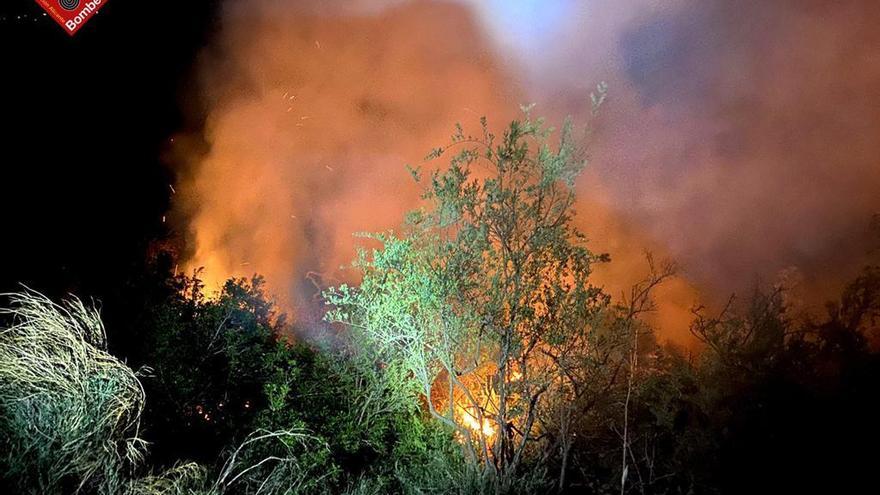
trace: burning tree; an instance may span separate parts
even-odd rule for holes
[[[573,225],[574,181],[585,166],[584,155],[575,144],[571,124],[566,121],[557,147],[547,143],[551,132],[525,110],[525,119],[511,123],[499,139],[490,132],[484,118],[480,137],[468,136],[458,125],[449,147],[434,149],[429,160],[454,152],[448,168],[431,173],[426,182],[419,169],[411,170],[417,183],[428,182],[424,195],[429,207],[408,214],[406,232],[365,236],[380,242],[383,248],[360,252],[354,266],[363,273],[360,287],[339,286],[324,294],[332,306],[327,319],[349,325],[355,349],[373,357],[375,366],[404,370],[432,416],[455,431],[468,456],[501,489],[510,486],[525,458],[544,449],[560,450],[560,421],[554,410],[571,416],[571,403],[558,400],[561,393],[584,401],[581,390],[602,390],[589,383],[574,391],[575,373],[590,375],[583,367],[596,362],[597,349],[624,368],[630,361],[633,326],[609,322],[609,316],[618,313],[602,290],[590,284],[592,264],[608,260],[586,248],[584,235]],[[605,377],[615,383],[623,381],[626,372]],[[600,364],[612,370],[614,361]]]

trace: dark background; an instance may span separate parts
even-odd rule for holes
[[[175,132],[198,126],[199,104],[191,90],[193,63],[211,30],[216,27],[217,0],[146,4],[112,0],[72,38],[32,0],[7,0],[0,4],[0,117],[0,213],[2,220],[0,291],[16,290],[21,283],[54,297],[70,292],[86,298],[104,299],[140,270],[152,242],[176,236],[161,222],[170,201],[173,171],[161,158]]]

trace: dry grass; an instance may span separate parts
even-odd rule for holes
[[[9,445],[0,454],[6,478],[14,480],[22,491],[51,494],[66,491],[117,492],[122,476],[142,459],[145,445],[138,437],[139,422],[144,400],[144,391],[135,373],[107,352],[105,331],[98,312],[72,297],[58,305],[37,292],[26,290],[20,293],[6,294],[10,304],[0,312],[7,324],[0,328],[0,433]]]

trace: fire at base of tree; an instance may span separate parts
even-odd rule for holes
[[[388,493],[681,493],[844,492],[870,476],[872,458],[848,447],[856,439],[869,449],[878,439],[876,385],[880,370],[875,344],[880,316],[880,263],[869,265],[823,313],[798,312],[788,302],[786,286],[762,288],[715,311],[695,307],[690,330],[702,344],[691,351],[660,345],[644,316],[654,309],[651,292],[675,273],[674,264],[646,259],[644,279],[618,300],[591,283],[591,268],[611,258],[589,250],[585,235],[573,226],[573,182],[586,163],[568,123],[557,137],[527,113],[496,136],[484,119],[476,137],[457,127],[449,145],[432,151],[430,159],[451,155],[448,166],[411,172],[424,189],[424,207],[409,214],[401,231],[367,235],[379,247],[362,250],[353,264],[361,282],[325,288],[326,337],[302,342],[265,292],[262,278],[229,280],[216,296],[207,297],[199,277],[178,274],[171,255],[158,254],[144,274],[103,304],[116,315],[106,334],[99,312],[74,298],[58,304],[30,290],[8,296],[0,329],[0,470],[3,493],[187,494]]]

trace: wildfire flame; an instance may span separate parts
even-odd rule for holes
[[[495,428],[487,418],[483,416],[482,425],[479,419],[479,415],[470,408],[464,407],[459,405],[457,408],[461,423],[468,427],[471,430],[476,433],[482,433],[483,436],[489,438],[495,435]]]

